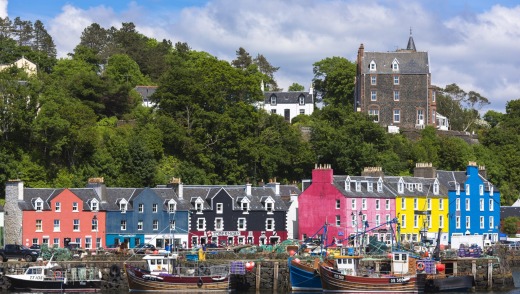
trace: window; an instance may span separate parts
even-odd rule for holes
[[[414,215],[414,228],[418,228],[419,219],[418,215]]]
[[[484,211],[484,205],[485,207],[484,203],[484,199],[478,199],[480,200],[479,203],[480,211]]]
[[[249,209],[249,202],[242,202],[241,204],[242,210],[244,213],[248,213]]]
[[[414,198],[413,201],[414,210],[418,210],[418,198]]]
[[[303,114],[301,115],[305,114],[305,109],[300,109],[299,112],[299,114]]]
[[[127,226],[127,224],[126,220],[121,220],[120,225],[120,229],[122,230],[126,230]]]
[[[430,211],[431,211],[432,207],[432,200],[433,199],[429,198],[427,200],[427,210]]]
[[[375,202],[375,208],[376,210],[380,210],[380,199],[376,199]]]
[[[394,61],[392,63],[392,70],[395,71],[399,70],[399,64],[397,60],[398,59],[394,59]]]
[[[466,183],[465,188],[466,195],[470,195],[470,186],[471,185],[467,184]]]
[[[380,216],[381,215],[377,214],[375,220],[375,225],[378,226],[380,225]]]
[[[42,220],[36,220],[36,230],[37,232],[41,232],[42,230]]]
[[[42,211],[43,209],[43,201],[41,199],[37,199],[39,200],[36,200],[35,205],[35,210],[38,211]]]
[[[340,209],[341,207],[341,203],[339,199],[336,199],[336,209]]]
[[[470,200],[468,197],[465,201],[465,209],[466,211],[470,211]]]
[[[428,228],[431,228],[432,227],[431,216],[432,215],[427,215],[426,219]]]
[[[372,90],[371,93],[371,101],[377,101],[377,92],[376,90]]]
[[[92,221],[92,231],[98,231],[98,220],[97,218],[93,218]]]
[[[152,225],[152,229],[154,230],[158,230],[159,228],[159,221],[157,220],[153,220]]]
[[[55,205],[55,211],[57,212],[61,212],[61,204],[60,202],[56,202]]]
[[[277,97],[273,95],[273,96],[270,97],[270,104],[272,105],[276,105],[277,103]]]
[[[244,218],[238,218],[237,225],[237,227],[239,231],[243,231],[246,230],[246,219]]]
[[[401,198],[401,209],[404,209],[402,210],[406,209],[406,199],[405,198]]]
[[[439,201],[439,210],[443,210],[444,208],[444,203],[442,198],[440,198]]]
[[[466,216],[466,229],[470,229],[470,216]]]
[[[394,90],[393,93],[393,97],[394,101],[399,101],[400,99],[400,95],[399,90]]]
[[[176,203],[172,200],[171,199],[168,203],[168,210],[171,214],[172,213],[176,211]]]
[[[197,202],[195,206],[196,206],[196,210],[198,214],[201,214],[202,212],[202,208],[203,206],[201,202]]]
[[[484,187],[481,183],[481,185],[479,185],[479,195],[482,196],[484,195]]]
[[[369,109],[369,116],[372,116],[374,120],[372,121],[376,122],[379,122],[379,110],[377,109]]]
[[[456,211],[460,211],[460,198],[457,198],[456,201],[455,205],[456,207]]]
[[[152,206],[152,211],[153,213],[157,213],[158,211],[158,204],[154,203]]]
[[[394,109],[393,114],[394,112],[393,117],[393,122],[398,123],[400,122],[400,110],[398,109]]]
[[[432,91],[432,102],[435,102],[436,100],[436,91]]]
[[[98,211],[99,209],[99,203],[95,200],[94,199],[91,203],[91,210],[94,211]]]
[[[122,213],[126,213],[127,208],[127,204],[126,201],[121,201],[120,204],[120,210]]]
[[[385,202],[385,210],[390,210],[390,199],[386,199]]]
[[[73,231],[80,231],[80,220],[78,219],[74,219],[73,222]]]
[[[439,183],[436,181],[433,186],[433,191],[434,195],[438,195],[439,193]]]
[[[38,239],[39,238],[33,238],[32,241],[32,245],[36,245],[39,244]]]
[[[203,218],[198,218],[197,221],[197,230],[201,231],[205,230],[205,219]]]
[[[102,247],[101,244],[101,238],[99,237],[97,238],[96,239],[96,248],[100,248]],[[138,245],[137,242],[136,245]]]
[[[489,228],[492,229],[494,228],[494,218],[495,217],[491,216],[489,218]]]
[[[402,228],[406,228],[406,215],[404,214],[402,215],[401,216],[401,226]]]
[[[460,216],[456,216],[455,221],[456,219],[456,227],[458,230],[459,228],[460,230],[461,224]]]
[[[484,221],[484,216],[480,216],[479,218],[480,222],[480,229],[484,229],[485,226]]]
[[[357,181],[356,180],[355,185],[356,192],[360,192],[361,190],[361,183]]]
[[[141,220],[139,220],[137,224],[137,230],[143,230],[143,221]]]
[[[215,230],[220,231],[222,231],[224,227],[223,226],[223,219],[219,217],[220,218],[215,218]]]
[[[456,195],[460,195],[460,185],[458,182],[456,185]]]
[[[398,77],[397,75],[393,77],[393,81],[394,85],[399,85],[399,75]]]
[[[274,231],[274,225],[275,223],[273,218],[267,218],[266,221],[266,231]]]
[[[489,211],[493,211],[494,209],[494,203],[493,199],[489,199]]]
[[[390,219],[390,215],[388,214],[386,214],[385,220],[387,224],[387,227],[389,227]]]
[[[340,226],[341,224],[341,220],[340,215],[336,215],[336,226]]]
[[[59,219],[55,219],[54,222],[54,232],[60,232],[60,221]]]
[[[299,95],[299,105],[304,105],[305,103],[305,98],[302,94],[300,97]]]
[[[377,184],[377,192],[382,192],[383,184],[381,180],[379,180]]]
[[[373,75],[371,77],[371,85],[377,85],[377,76]]]
[[[371,61],[369,65],[370,72],[371,71],[375,71],[376,69],[376,65],[375,61]]]
[[[271,114],[276,114],[277,113],[276,109],[271,109]]]
[[[402,194],[403,192],[404,194],[404,184],[401,180],[398,184],[398,193]]]
[[[443,215],[439,215],[439,228],[444,228],[444,217]]]
[[[138,211],[139,213],[143,213],[144,211],[144,205],[145,204],[141,203],[138,205]]]
[[[424,110],[422,109],[417,109],[417,122],[415,122],[419,125],[424,125]]]
[[[347,191],[351,191],[351,185],[349,177],[346,181],[345,179],[345,190]]]
[[[367,200],[368,199],[364,198],[362,200],[362,210],[366,210],[367,208]]]
[[[78,202],[73,202],[72,212],[73,211],[74,212],[78,212]]]
[[[59,248],[60,244],[59,238],[54,238],[53,241],[53,245],[55,248]]]
[[[266,202],[265,204],[265,208],[268,213],[268,214],[272,214],[273,213],[274,203],[269,201],[270,202]]]
[[[356,210],[356,199],[351,199],[351,208],[352,210]]]
[[[216,206],[216,213],[218,214],[222,214],[223,212],[223,203],[217,203]]]
[[[351,216],[352,227],[355,227],[357,224],[356,217],[358,216],[354,213],[352,213]]]
[[[87,249],[91,249],[92,247],[92,238],[90,237],[86,237],[85,240],[85,248]]]

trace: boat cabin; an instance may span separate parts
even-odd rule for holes
[[[392,252],[392,263],[391,261],[392,268],[392,272],[395,274],[407,274],[409,271],[409,253],[404,251],[395,251],[397,252]]]
[[[337,269],[341,274],[348,275],[357,275],[357,273],[359,265],[360,257],[358,256],[348,256],[343,255],[335,257],[335,262]]]
[[[152,254],[150,255],[145,255],[143,258],[146,262],[149,270],[151,274],[169,273],[171,274],[174,267],[174,263],[177,259],[177,254],[170,255]]]

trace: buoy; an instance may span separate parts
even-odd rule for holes
[[[424,271],[425,267],[425,266],[424,262],[418,262],[417,265],[417,270],[420,271]]]
[[[294,256],[295,255],[295,251],[294,250],[290,250],[289,253],[290,256]]]
[[[294,261],[299,264],[301,262],[300,259],[296,258]]]
[[[247,271],[252,271],[253,267],[253,266],[250,262],[246,262],[245,267]]]
[[[436,266],[437,271],[441,272],[445,270],[445,264],[439,263],[437,263]]]

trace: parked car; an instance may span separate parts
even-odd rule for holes
[[[40,251],[35,250],[23,245],[13,244],[6,244],[3,249],[0,249],[0,259],[4,262],[8,262],[8,259],[23,259],[28,262],[36,261],[39,255],[40,255]]]
[[[143,243],[145,244],[140,244],[137,246],[133,248],[135,254],[146,254],[148,250],[148,252],[152,252],[156,250],[156,248],[154,245],[147,243]]]
[[[31,249],[40,251],[41,250],[41,246],[38,244],[33,244],[33,245],[29,247]]]

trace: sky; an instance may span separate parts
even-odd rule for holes
[[[105,28],[115,27],[120,29],[122,22],[133,22],[138,32],[148,37],[160,40],[166,39],[175,42],[186,42],[193,50],[204,51],[223,60],[232,61],[236,56],[236,51],[241,47],[254,57],[261,53],[273,66],[281,68],[274,74],[280,88],[287,90],[292,83],[303,85],[308,90],[313,78],[313,64],[329,57],[339,56],[355,62],[359,46],[363,42],[365,51],[384,52],[405,48],[411,31],[417,50],[428,52],[432,84],[441,87],[454,83],[467,92],[474,91],[487,98],[492,103],[481,111],[494,110],[504,113],[507,101],[520,99],[520,0],[281,0],[137,0],[133,1],[113,0],[0,0],[0,16],[32,21],[41,20],[57,46],[58,57],[65,58],[79,42],[82,31],[94,22]]]

